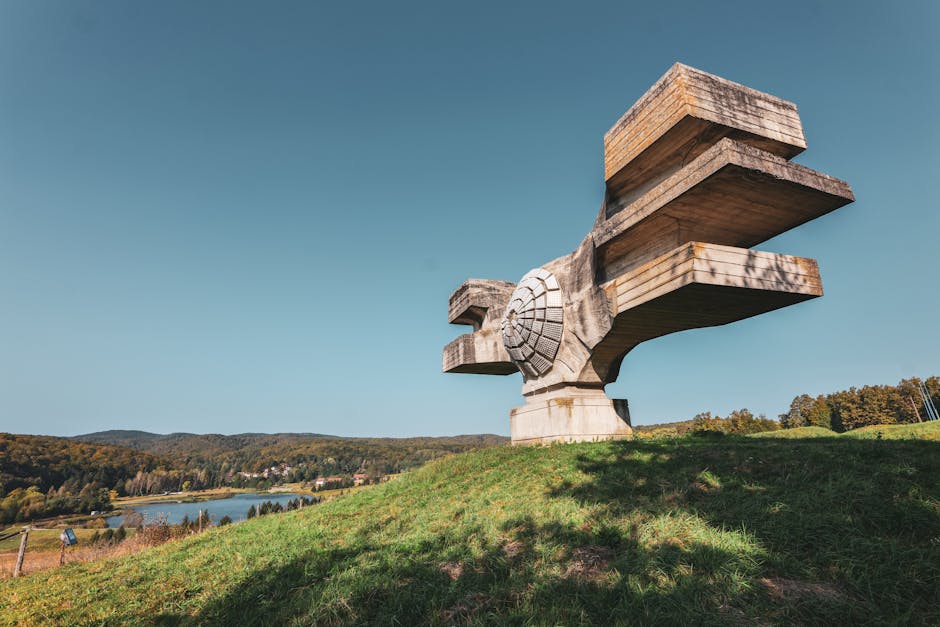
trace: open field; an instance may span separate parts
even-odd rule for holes
[[[940,440],[940,421],[932,421],[923,423],[896,425],[876,425],[864,427],[844,433],[839,437],[848,437],[864,439],[905,439]]]
[[[60,543],[59,536],[63,529],[33,529],[29,532],[28,543],[29,551],[38,550],[36,551],[59,549]],[[18,550],[21,536],[17,536],[0,541],[0,553],[14,552]],[[102,529],[91,529],[73,528],[79,542],[83,544],[92,537],[96,531],[100,533]],[[6,528],[10,531],[23,528],[21,526],[13,526]]]
[[[790,429],[784,429],[776,431],[769,431],[749,434],[745,437],[758,438],[778,438],[795,439],[825,437],[838,437],[839,434],[826,428],[814,426],[808,427],[801,427]]]
[[[0,622],[11,624],[161,624],[460,623],[727,624],[780,623],[831,624],[940,623],[940,442],[911,440],[708,438],[689,437],[533,448],[495,448],[442,459],[394,481],[304,510],[249,520],[121,558],[71,565],[0,584]]]
[[[32,529],[29,533],[23,568],[23,573],[28,574],[58,566],[60,557],[60,534],[63,529]],[[78,546],[66,548],[66,562],[87,561],[101,557],[109,552],[104,546],[90,546],[90,541],[95,532],[101,533],[101,529],[91,529],[73,528],[79,542]],[[17,535],[0,542],[0,578],[12,577],[21,537]],[[131,528],[126,530],[128,538],[132,537],[137,530]]]
[[[823,427],[805,427],[751,434],[746,437],[759,438],[806,438],[829,437],[860,439],[895,439],[940,440],[940,421],[934,421],[921,423],[893,425],[872,425],[839,434]]]

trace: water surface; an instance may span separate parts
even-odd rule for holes
[[[228,516],[235,522],[246,519],[248,509],[253,505],[257,508],[262,502],[269,501],[280,503],[284,507],[288,501],[303,496],[299,494],[279,492],[280,493],[239,493],[227,498],[191,503],[180,503],[169,501],[165,502],[134,506],[133,510],[143,515],[146,523],[151,522],[161,515],[165,515],[169,524],[179,524],[184,516],[188,516],[189,520],[195,520],[198,516],[200,510],[208,513],[214,523],[224,516]],[[106,521],[109,527],[119,527],[124,521],[124,515],[107,517]],[[126,511],[130,514],[130,507]]]

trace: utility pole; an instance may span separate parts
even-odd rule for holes
[[[22,532],[21,541],[14,570],[13,577],[16,578],[20,576],[25,555],[29,530],[30,530],[29,526],[24,526]]]

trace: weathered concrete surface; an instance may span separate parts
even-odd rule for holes
[[[607,217],[612,214],[726,136],[775,155],[789,159],[803,151],[807,146],[795,104],[676,62],[671,69],[629,109],[606,134],[604,139],[605,175],[608,191]]]
[[[519,285],[502,281],[470,280],[455,292],[450,301],[449,321],[473,326],[475,332],[460,337],[444,349],[444,371],[492,374],[523,372],[525,405],[512,411],[513,442],[530,443],[624,437],[631,429],[602,390],[617,378],[622,359],[638,343],[673,332],[728,323],[823,295],[816,260],[753,251],[748,248],[855,200],[848,183],[787,161],[807,147],[795,104],[677,63],[614,125],[604,138],[606,196],[593,228],[574,252],[532,270]],[[557,310],[550,310],[548,291]],[[540,276],[541,288],[531,281]]]
[[[632,431],[629,421],[629,413],[626,401],[607,398],[602,388],[583,388],[566,386],[558,390],[526,397],[526,405],[510,410],[511,441],[514,445],[542,444],[554,442],[569,442],[594,441],[629,437]]]
[[[607,276],[615,276],[666,252],[687,241],[701,241],[740,247],[750,247],[836,209],[855,199],[847,183],[727,138],[720,141],[595,228],[593,236],[602,258],[601,263]]]
[[[590,369],[607,382],[616,381],[623,356],[642,342],[678,331],[722,325],[821,296],[823,292],[817,262],[811,259],[691,241],[603,285],[614,319],[610,332],[593,348]]]
[[[469,279],[450,296],[448,318],[450,323],[468,325],[474,328],[474,333],[462,335],[445,347],[443,354],[443,372],[504,375],[516,373],[519,369],[512,361],[503,343],[500,328],[502,317],[516,284],[507,281],[476,279]]]
[[[515,288],[515,284],[507,281],[482,279],[468,279],[451,295],[449,302],[448,321],[453,324],[471,325],[475,330],[479,330],[484,326],[491,327],[498,326],[501,319],[509,297]]]

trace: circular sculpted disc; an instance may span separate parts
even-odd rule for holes
[[[511,358],[527,379],[541,376],[551,369],[561,341],[563,326],[563,306],[560,288],[553,274],[541,268],[536,268],[528,273],[521,279],[511,297],[501,323],[503,342]]]

